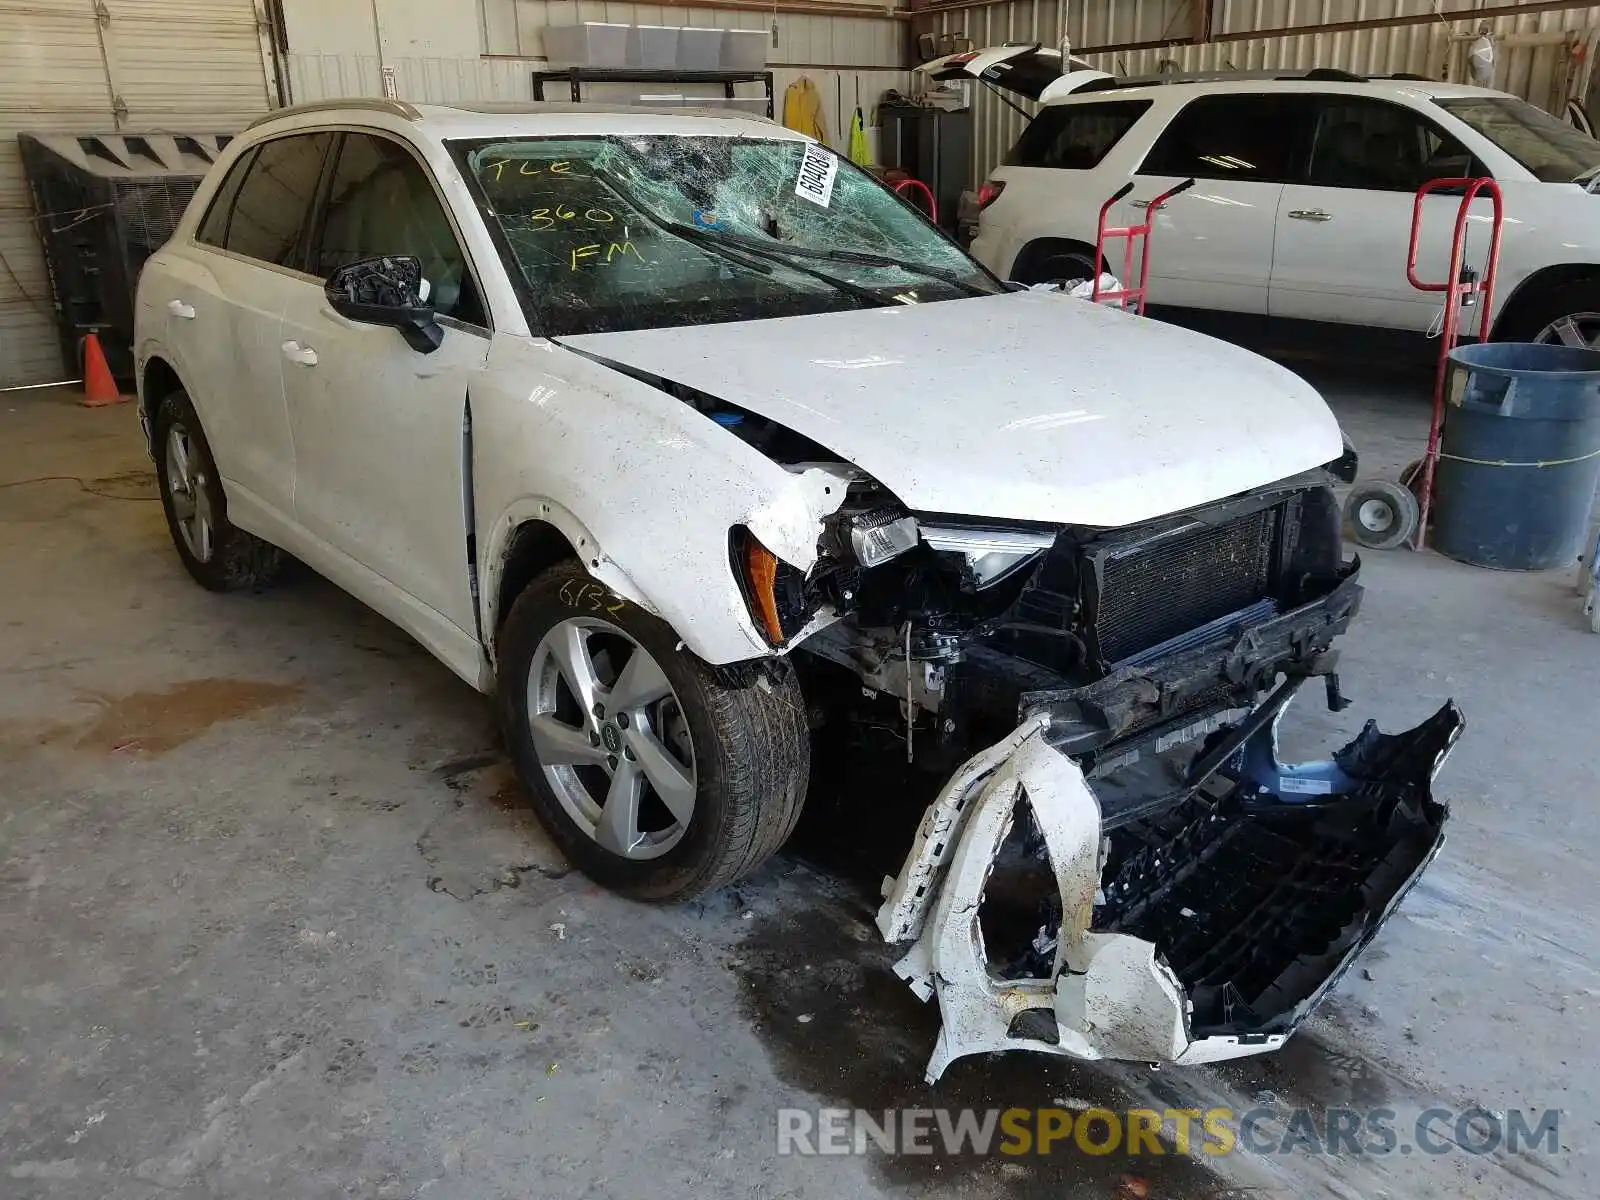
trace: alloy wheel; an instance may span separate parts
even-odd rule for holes
[[[571,617],[560,621],[547,632],[535,650],[528,675],[527,711],[533,747],[546,781],[567,815],[602,848],[627,859],[648,860],[667,853],[683,839],[696,806],[697,778],[692,742],[680,700],[658,663],[640,643],[617,626],[595,617]]]
[[[210,562],[214,552],[215,524],[205,467],[197,452],[194,439],[182,423],[174,423],[169,430],[166,443],[166,474],[173,516],[189,553],[200,563]]]
[[[1578,312],[1562,316],[1545,327],[1533,340],[1539,343],[1600,350],[1600,312]]]

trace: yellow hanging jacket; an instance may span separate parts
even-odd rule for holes
[[[786,88],[783,106],[783,125],[826,144],[827,134],[820,95],[816,87],[808,77],[803,76]]]
[[[872,166],[872,157],[867,138],[862,110],[856,107],[850,125],[847,154],[850,160],[856,165],[865,169]]]

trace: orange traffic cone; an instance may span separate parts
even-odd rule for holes
[[[110,371],[96,332],[90,331],[83,339],[83,373],[84,397],[80,403],[86,407],[101,407],[123,403],[127,398],[122,395]]]

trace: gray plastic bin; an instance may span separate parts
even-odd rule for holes
[[[771,34],[766,30],[739,30],[732,29],[723,31],[720,67],[725,70],[760,71],[766,67]]]
[[[707,71],[720,69],[724,30],[692,27],[685,27],[679,29],[678,55],[677,68],[686,71]]]
[[[670,70],[678,68],[680,29],[676,27],[641,25],[631,29],[629,64],[651,69]]]
[[[622,67],[629,65],[628,57],[631,29],[627,24],[586,22],[578,25],[546,27],[543,37],[546,57],[554,64],[585,66]]]

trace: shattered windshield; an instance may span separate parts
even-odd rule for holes
[[[1587,179],[1600,165],[1600,142],[1521,99],[1506,97],[1439,98],[1433,101],[1495,144],[1543,182],[1575,182]]]
[[[624,135],[526,138],[452,143],[452,150],[475,187],[537,331],[557,335],[719,322],[949,300],[1003,290],[993,278],[882,184],[824,148],[793,139]]]

